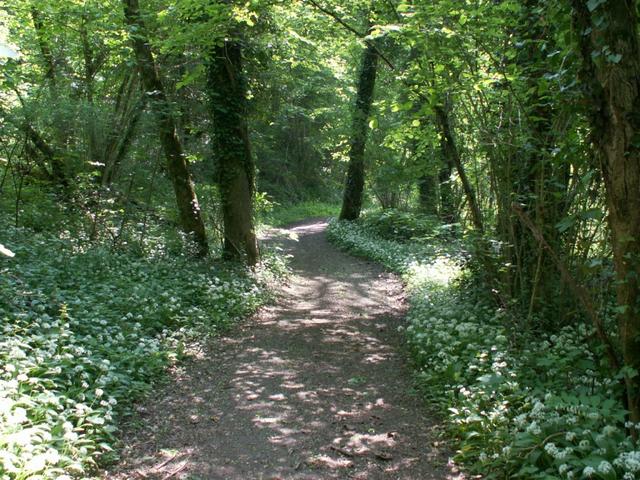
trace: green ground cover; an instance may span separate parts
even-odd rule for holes
[[[625,412],[620,401],[619,379],[610,374],[591,327],[583,323],[562,327],[551,333],[531,331],[521,327],[516,314],[495,306],[469,276],[464,250],[458,242],[438,240],[442,231],[423,232],[418,221],[412,234],[391,235],[389,214],[372,213],[357,223],[332,222],[328,230],[331,241],[349,252],[375,260],[403,276],[409,296],[410,307],[405,328],[406,340],[415,364],[418,383],[428,403],[438,409],[444,417],[457,454],[455,458],[473,473],[482,473],[486,478],[567,479],[635,479],[640,473],[640,452],[629,433],[639,425],[625,424]],[[402,218],[398,231],[405,232],[408,218]]]
[[[274,276],[283,274],[285,267],[279,258],[268,253],[260,270],[252,271],[216,260],[197,260],[184,255],[166,254],[159,247],[144,255],[131,249],[114,250],[101,246],[86,247],[73,238],[22,228],[6,228],[2,242],[16,255],[12,258],[2,255],[0,261],[0,479],[89,478],[95,466],[113,458],[118,425],[136,399],[141,398],[164,373],[167,366],[181,357],[192,340],[213,336],[254,311],[268,296],[267,282]]]

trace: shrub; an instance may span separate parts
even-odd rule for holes
[[[392,209],[388,209],[376,212],[371,212],[363,217],[361,223],[375,234],[382,238],[405,242],[411,240],[429,239],[443,234],[447,229],[441,225],[435,217],[423,214]]]

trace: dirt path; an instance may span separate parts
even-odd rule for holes
[[[325,222],[312,221],[284,231],[283,247],[292,254],[293,278],[283,287],[280,300],[249,321],[177,372],[174,380],[141,407],[140,428],[125,435],[126,447],[118,470],[104,475],[110,479],[214,479],[235,480],[272,479],[461,479],[448,465],[446,454],[437,449],[431,423],[419,399],[410,393],[411,378],[401,356],[398,328],[404,313],[400,283],[375,265],[343,254],[327,243],[324,236]]]

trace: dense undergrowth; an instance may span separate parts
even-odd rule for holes
[[[457,458],[470,472],[482,474],[485,478],[564,479],[598,478],[607,480],[640,478],[640,450],[629,435],[629,430],[640,426],[625,424],[625,413],[620,402],[619,379],[609,373],[590,327],[585,324],[567,326],[552,333],[534,332],[522,327],[516,314],[496,307],[470,278],[464,264],[467,257],[459,243],[446,239],[446,233],[423,216],[413,221],[411,214],[388,212],[371,214],[357,223],[332,222],[328,233],[331,240],[340,247],[358,255],[368,257],[403,275],[409,295],[410,307],[406,327],[406,338],[414,359],[419,383],[427,400],[445,415],[447,427],[456,445]]]
[[[133,248],[112,249],[103,244],[88,246],[75,235],[8,227],[3,232],[2,241],[16,256],[0,258],[0,479],[89,478],[95,466],[116,456],[113,450],[118,423],[134,401],[144,395],[170,364],[180,358],[193,339],[215,334],[256,309],[268,297],[267,280],[285,272],[280,258],[267,255],[261,271],[253,272],[216,260],[198,260],[159,248],[163,240],[148,233],[147,245],[155,245],[144,254]]]

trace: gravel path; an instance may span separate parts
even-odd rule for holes
[[[280,299],[176,371],[173,380],[140,406],[137,427],[125,432],[122,461],[103,477],[110,479],[243,480],[264,479],[463,479],[447,463],[447,453],[438,446],[432,421],[419,398],[411,393],[412,380],[402,355],[400,335],[396,332],[404,313],[401,283],[375,264],[340,253],[325,240],[323,221],[311,221],[271,234],[271,241],[279,241],[292,256],[293,277],[281,289]]]

